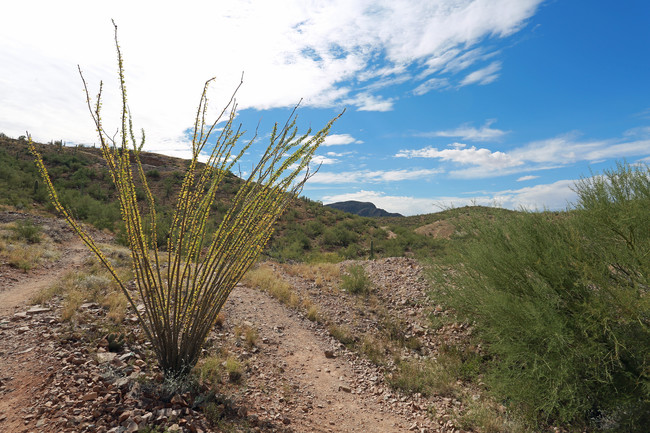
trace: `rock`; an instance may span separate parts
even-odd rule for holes
[[[324,353],[326,358],[334,358],[336,357],[334,352],[331,350],[325,350]]]
[[[27,312],[21,312],[19,313],[15,313],[12,318],[13,321],[21,320],[29,318],[29,314],[28,316]]]
[[[185,407],[188,405],[186,401],[178,394],[176,394],[172,397],[171,402],[171,403]]]
[[[351,393],[351,388],[345,385],[340,385],[339,387],[339,391],[348,392],[346,393]]]
[[[94,392],[92,392],[86,394],[82,397],[82,401],[86,401],[93,400],[97,399],[98,395],[98,393],[93,391]]]
[[[30,308],[26,313],[32,315],[39,314],[51,311],[51,309],[46,307],[38,307],[37,306]]]
[[[126,427],[124,431],[124,433],[136,433],[139,429],[138,424],[134,422],[136,421],[130,420]]]
[[[24,333],[30,330],[29,326],[21,326],[23,327],[16,328],[17,333],[20,334]]]
[[[101,352],[96,354],[97,359],[99,363],[107,363],[112,361],[116,358],[117,354],[112,352]]]

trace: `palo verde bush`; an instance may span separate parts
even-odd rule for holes
[[[473,321],[492,358],[487,380],[491,389],[512,408],[521,412],[534,424],[550,421],[603,430],[642,432],[650,423],[650,221],[650,171],[648,167],[619,164],[617,169],[579,181],[575,187],[578,197],[577,207],[569,212],[519,213],[476,223],[463,229],[476,237],[468,242],[452,273],[441,267],[451,282],[444,290],[448,301],[466,320]]]
[[[255,261],[273,232],[274,224],[310,176],[309,165],[316,149],[324,140],[336,118],[315,134],[298,136],[294,112],[283,127],[274,126],[270,136],[270,144],[236,194],[230,207],[211,237],[205,236],[208,219],[218,188],[233,166],[253,142],[255,137],[235,153],[235,148],[243,133],[240,128],[233,129],[236,106],[233,96],[214,123],[206,123],[207,109],[207,89],[212,79],[206,82],[195,120],[192,144],[192,156],[185,173],[168,233],[165,253],[158,251],[159,236],[156,204],[139,156],[144,143],[144,132],[140,143],[136,142],[127,101],[122,57],[117,38],[117,25],[115,34],[122,99],[121,125],[118,143],[104,130],[101,114],[102,85],[93,107],[83,74],[82,78],[88,101],[88,106],[99,135],[102,151],[116,189],[131,255],[139,300],[132,294],[95,243],[61,204],[42,159],[30,139],[30,147],[54,205],[81,238],[112,274],[138,317],[145,334],[152,344],[161,368],[167,377],[185,376],[197,362],[202,346],[231,290]],[[198,159],[218,123],[230,108],[230,115],[221,129],[205,164],[199,164]],[[138,300],[145,305],[141,313],[136,307]],[[136,188],[135,178],[141,182]]]

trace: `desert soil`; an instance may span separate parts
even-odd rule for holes
[[[142,378],[160,377],[131,314],[126,315],[124,326],[131,330],[125,349],[117,354],[108,351],[97,322],[106,315],[102,307],[92,304],[82,304],[78,317],[72,322],[61,321],[61,298],[56,297],[45,306],[29,306],[29,300],[38,291],[56,283],[65,272],[82,263],[88,254],[79,242],[65,238],[61,242],[63,260],[22,275],[4,268],[0,280],[0,432],[135,432],[141,426],[154,424],[179,432],[222,432],[225,425],[217,426],[208,422],[197,404],[192,404],[190,395],[176,396],[171,401],[157,401],[141,386]],[[303,313],[290,308],[258,290],[238,284],[225,306],[225,324],[209,338],[208,351],[228,346],[245,367],[244,384],[223,389],[229,396],[217,408],[227,415],[230,431],[291,432],[460,432],[451,421],[451,413],[461,405],[458,400],[436,396],[425,399],[419,395],[403,395],[391,389],[386,382],[386,367],[378,367],[336,341],[323,325],[308,320]],[[414,260],[397,258],[363,262],[388,312],[403,321],[408,331],[421,337],[424,353],[433,354],[440,343],[439,337],[426,329],[425,287],[420,266]],[[367,311],[373,308],[352,295],[327,289],[305,280],[287,275],[297,293],[310,298],[332,321],[361,332],[372,332],[377,318]],[[256,329],[258,337],[254,347],[247,346],[236,331],[241,326]],[[447,338],[456,338],[463,329],[448,329]],[[273,265],[281,272],[281,265]]]

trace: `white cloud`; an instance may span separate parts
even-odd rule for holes
[[[398,158],[432,158],[468,167],[448,171],[450,177],[469,179],[484,178],[555,168],[578,162],[597,163],[611,158],[644,157],[650,153],[650,138],[633,139],[639,137],[639,131],[632,136],[626,135],[617,139],[577,141],[577,134],[567,134],[549,139],[537,141],[508,151],[495,151],[485,148],[467,147],[462,143],[452,143],[450,148],[441,150],[431,146],[419,149],[402,149],[394,156]]]
[[[493,128],[490,127],[496,120],[491,119],[486,121],[484,125],[478,129],[467,124],[464,124],[454,129],[421,133],[415,134],[416,136],[425,137],[459,137],[464,140],[475,141],[491,141],[499,139],[509,132]]]
[[[518,178],[516,181],[519,182],[533,180],[537,178],[539,178],[539,176],[531,175],[526,175],[528,176],[523,176]]]
[[[333,157],[341,157],[348,156],[355,153],[356,152],[328,152],[327,151],[326,156]]]
[[[351,143],[360,144],[364,142],[355,138],[349,134],[329,134],[325,139],[322,146],[346,145]]]
[[[343,102],[346,104],[350,104],[356,106],[358,111],[376,111],[381,112],[392,111],[394,103],[394,98],[389,98],[385,99],[379,96],[376,96],[369,93],[361,93],[352,98],[345,99]]]
[[[449,80],[446,78],[431,78],[421,84],[414,89],[413,92],[416,96],[420,96],[426,94],[432,90],[448,88],[449,86]]]
[[[316,165],[331,165],[340,162],[339,160],[320,155],[315,155],[312,159],[312,163]]]
[[[495,61],[486,67],[473,72],[469,74],[461,81],[460,85],[464,86],[472,84],[486,85],[494,81],[498,78],[499,74],[498,73],[501,69],[501,62]]]
[[[506,153],[498,151],[494,152],[484,148],[477,148],[474,146],[467,148],[463,148],[462,143],[458,143],[453,148],[440,150],[430,146],[422,149],[414,150],[402,150],[395,155],[395,157],[406,158],[436,158],[445,161],[449,161],[464,165],[475,165],[492,170],[513,167],[523,164],[522,160],[514,158],[510,155]]]
[[[421,93],[434,82],[417,72],[425,68],[427,76],[434,73],[434,66],[448,75],[467,67],[483,56],[477,46],[488,38],[507,37],[523,27],[543,0],[481,0],[424,2],[417,0],[333,0],[313,3],[299,0],[228,2],[199,1],[163,7],[152,1],[128,2],[124,0],[88,4],[79,0],[69,0],[64,8],[52,1],[11,2],[3,7],[4,20],[0,30],[0,131],[16,137],[29,129],[37,140],[62,139],[69,142],[92,143],[96,140],[75,66],[80,63],[94,96],[101,78],[104,82],[105,127],[112,131],[119,123],[119,97],[110,17],[119,24],[132,112],[136,127],[145,127],[150,143],[158,143],[160,152],[188,146],[183,131],[192,124],[198,98],[205,80],[216,75],[217,79],[210,93],[214,113],[229,96],[245,70],[245,82],[238,96],[239,109],[289,107],[304,97],[305,106],[327,107],[351,104],[359,110],[390,111],[396,99],[374,93],[380,89],[409,79]],[[463,82],[484,83],[497,73],[489,70],[470,74]]]
[[[361,183],[368,183],[391,182],[418,179],[429,178],[442,172],[438,169],[405,169],[403,170],[365,170],[346,172],[327,172],[319,171],[314,177],[310,179],[310,184],[338,184]]]
[[[524,208],[531,210],[541,210],[545,209],[558,210],[565,209],[570,203],[575,202],[577,196],[572,189],[576,180],[560,180],[550,184],[544,184],[513,190],[507,190],[498,192],[493,195],[495,202],[500,203],[504,207],[513,209]]]

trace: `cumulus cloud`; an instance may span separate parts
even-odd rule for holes
[[[360,144],[364,142],[355,138],[349,134],[329,134],[325,139],[322,146],[328,146],[345,145],[353,143]]]
[[[316,165],[331,165],[340,162],[338,159],[331,158],[326,156],[319,155],[315,155],[312,159],[312,163]]]
[[[239,108],[265,109],[292,106],[303,97],[305,106],[328,107],[349,104],[363,111],[390,111],[399,95],[388,97],[377,92],[409,80],[418,94],[438,87],[434,74],[455,74],[485,59],[486,54],[477,49],[486,38],[505,38],[521,29],[543,0],[483,0],[422,2],[418,0],[332,0],[314,3],[297,0],[232,2],[201,2],[162,8],[152,1],[130,2],[119,0],[94,4],[92,8],[80,0],[66,2],[66,8],[48,0],[10,3],[2,10],[8,18],[0,28],[0,94],[0,130],[14,137],[29,129],[37,140],[63,139],[70,142],[91,143],[96,140],[75,66],[81,63],[94,95],[100,80],[105,81],[105,124],[109,130],[119,124],[119,96],[110,16],[119,24],[132,112],[137,126],[146,128],[150,143],[159,143],[159,150],[188,148],[184,130],[191,125],[204,80],[217,76],[210,95],[216,113],[220,101],[227,100],[245,70],[245,83],[238,95]],[[462,84],[484,84],[495,78],[501,63],[496,62],[465,77]]]

